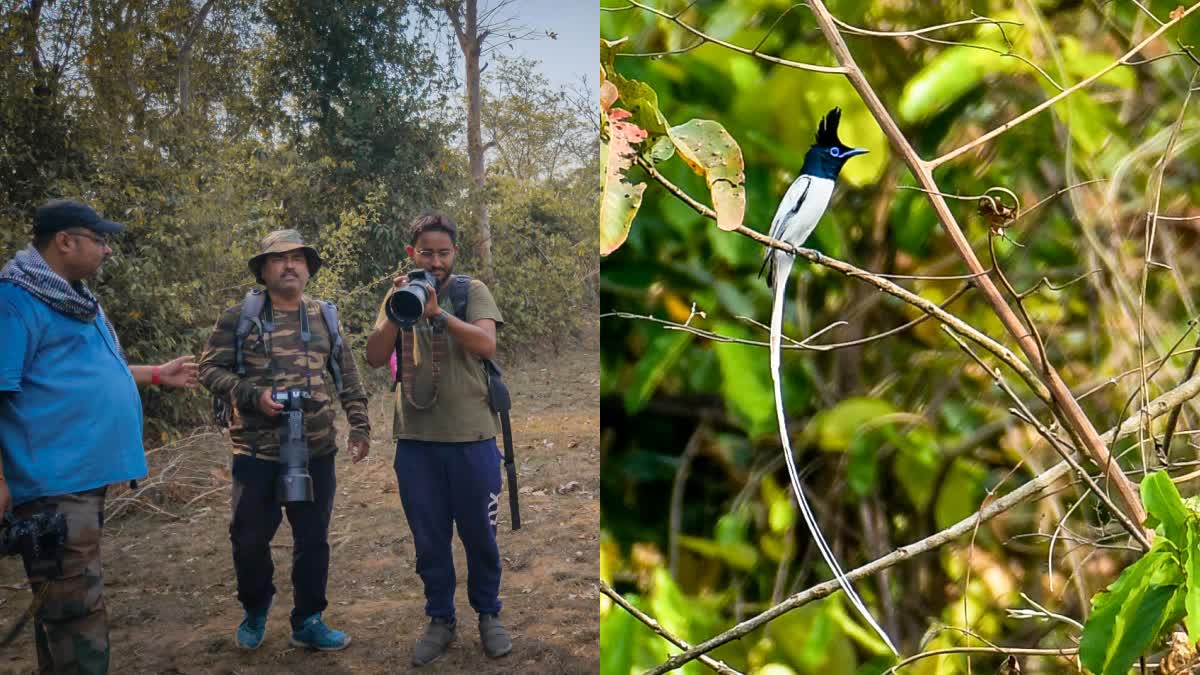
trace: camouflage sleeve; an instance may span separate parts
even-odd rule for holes
[[[259,392],[255,386],[234,373],[235,361],[235,328],[240,315],[240,305],[236,305],[222,313],[207,341],[199,362],[199,377],[201,384],[214,395],[220,397],[229,397],[241,411],[251,411],[256,409]]]
[[[370,440],[370,425],[368,411],[368,396],[359,374],[352,351],[347,342],[341,351],[340,358],[340,365],[343,387],[339,397],[350,427],[350,439],[361,439]],[[341,333],[345,335],[344,326],[340,326]]]

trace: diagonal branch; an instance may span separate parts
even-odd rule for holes
[[[833,19],[822,0],[810,0],[810,6],[839,63],[845,67],[847,78],[862,98],[895,148],[923,187],[930,192],[929,198],[938,218],[960,256],[972,273],[982,273],[984,269],[950,210],[933,177],[931,164],[922,160],[902,132],[854,60]],[[1124,506],[1135,521],[1141,523],[1145,518],[1145,513],[1130,482],[1111,459],[1095,428],[1055,369],[1048,362],[1041,370],[1041,378],[1052,395],[1056,415],[1060,417],[1063,424],[1081,443],[1093,462],[1106,470],[1110,482],[1117,488]],[[976,285],[1008,331],[1016,340],[1031,363],[1038,363],[1040,351],[1036,340],[1028,333],[991,279],[981,275],[976,281]]]
[[[1053,400],[1048,389],[1031,369],[1009,349],[935,303],[894,283],[883,277],[840,260],[829,257],[815,250],[793,246],[765,235],[742,224],[738,225],[731,230],[765,245],[789,252],[834,270],[849,277],[862,280],[934,317],[957,333],[980,345],[1015,371],[1042,401],[1053,408]],[[636,161],[654,179],[703,216],[715,221],[716,213],[710,208],[698,202],[672,183],[648,162],[639,157]],[[985,272],[981,270],[975,284],[986,281]]]
[[[666,630],[652,617],[639,610],[613,589],[607,582],[600,580],[600,591],[627,612],[640,621],[661,637],[681,649],[690,649],[690,644]],[[725,664],[706,655],[699,655],[699,660],[716,672],[725,675],[741,675],[741,673]]]
[[[974,514],[943,530],[847,572],[845,577],[854,581],[905,561],[919,554],[934,550],[971,531],[979,525],[1044,492],[1073,470],[1066,461],[1060,461],[1020,487],[988,504]],[[646,673],[646,675],[663,675],[730,641],[741,638],[785,613],[831,594],[840,588],[835,579],[814,586],[791,596],[779,604],[675,656]],[[1157,418],[1167,413],[1171,408],[1200,394],[1200,376],[1191,378],[1148,404],[1141,412],[1151,418]],[[1140,415],[1127,420],[1120,427],[1111,429],[1100,437],[1102,442],[1114,441],[1136,432],[1140,423]]]
[[[671,14],[634,0],[629,0],[629,5],[622,8],[610,9],[606,11],[618,11],[635,7],[668,20],[676,24],[705,42],[714,44],[735,52],[756,57],[775,64],[808,71],[832,74],[840,74],[846,72],[845,68],[838,66],[824,66],[794,61],[760,53],[755,49],[750,49],[724,41],[711,36],[698,29],[679,18],[679,13]]]
[[[1061,100],[1081,89],[1088,86],[1119,66],[1130,64],[1131,58],[1173,26],[1200,7],[1200,2],[1194,4],[1176,18],[1166,23],[1120,58],[1103,69],[1038,105],[1026,112],[968,143],[937,158],[923,163],[926,168],[931,171],[938,166],[951,160],[996,137],[1027,120]],[[814,9],[820,4],[819,0],[814,5]],[[821,10],[827,15],[822,5]]]

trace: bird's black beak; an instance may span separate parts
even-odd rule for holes
[[[869,150],[864,148],[852,148],[843,153],[843,158],[848,158],[860,155],[869,153]]]

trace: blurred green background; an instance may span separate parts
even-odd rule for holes
[[[1019,291],[1045,278],[1063,290],[1039,289],[1024,302],[1062,376],[1077,394],[1100,432],[1116,424],[1140,402],[1138,364],[1167,356],[1196,315],[1195,244],[1200,221],[1200,116],[1187,97],[1198,63],[1174,51],[1200,42],[1198,11],[1121,68],[994,141],[936,170],[943,192],[973,196],[999,185],[1018,195],[1023,210],[1054,197],[1016,222],[996,244],[999,265]],[[602,578],[673,633],[695,644],[830,576],[793,506],[777,438],[766,348],[716,342],[652,322],[607,315],[602,322]],[[1007,413],[1012,401],[931,321],[881,341],[832,351],[784,351],[784,396],[794,443],[819,522],[847,570],[972,515],[988,495],[1005,493],[1059,460],[1034,432]],[[618,0],[601,2],[601,38],[621,43],[614,72],[652,87],[668,124],[714,119],[727,129],[745,154],[746,225],[764,232],[811,144],[817,121],[833,105],[843,108],[842,141],[872,152],[847,164],[830,209],[806,245],[878,273],[949,276],[966,272],[906,167],[845,77],[782,67],[711,44],[672,54],[698,42],[684,27]],[[858,63],[917,151],[930,160],[978,136],[1107,66],[1169,18],[1177,3],[839,1],[827,5],[842,22],[876,30],[906,30],[983,16],[1019,23],[962,25],[926,35],[953,45],[907,37],[844,35]],[[992,641],[1025,648],[1073,646],[1080,629],[1066,621],[1012,617],[1005,610],[1032,608],[1026,598],[1073,620],[1084,620],[1091,599],[1135,556],[1105,508],[1072,484],[1043,500],[1018,507],[961,539],[855,584],[904,654]],[[730,336],[766,341],[766,330],[738,317],[768,322],[771,296],[758,274],[763,247],[702,217],[634,167],[629,179],[649,184],[626,242],[601,265],[601,311],[649,315]],[[839,594],[792,612],[712,654],[740,670],[771,675],[880,673],[895,661]],[[906,304],[824,268],[799,260],[792,275],[784,334],[799,340],[834,322],[845,321],[816,342],[847,342],[899,326],[920,315]],[[836,65],[808,8],[770,0],[653,4],[714,38],[791,60]],[[641,672],[678,651],[606,599],[602,600],[602,673]],[[1189,406],[1168,459],[1129,438],[1115,448],[1136,481],[1146,467],[1196,461]],[[903,673],[995,672],[1001,657],[949,655],[919,660]],[[982,298],[970,291],[949,309],[1017,351]],[[949,202],[981,260],[988,264],[987,226],[974,199]],[[704,181],[675,156],[656,167],[696,199],[711,204]],[[1179,382],[1190,355],[1177,350],[1145,388],[1151,398]],[[898,282],[936,302],[951,296],[960,280],[906,280]],[[1066,659],[1022,657],[1025,673],[1069,672]],[[1143,295],[1148,210],[1162,213],[1153,230],[1152,258]],[[1174,144],[1157,193],[1158,164],[1174,132]],[[1027,403],[1034,397],[1009,376]],[[684,672],[708,672],[695,661]]]

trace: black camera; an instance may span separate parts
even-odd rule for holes
[[[58,558],[67,539],[67,521],[62,513],[38,513],[28,518],[18,520],[11,514],[5,514],[0,522],[0,555],[22,555],[31,560],[48,560]]]
[[[304,429],[304,413],[305,401],[311,398],[311,394],[307,391],[295,388],[272,392],[272,399],[285,407],[280,414],[282,420],[280,431],[280,458],[283,465],[278,485],[278,500],[283,503],[313,502],[313,491],[312,478],[308,471],[309,450]]]
[[[404,328],[410,328],[419,320],[423,313],[429,297],[436,289],[436,278],[424,270],[418,269],[407,273],[408,283],[398,289],[388,298],[385,308],[388,319]]]

